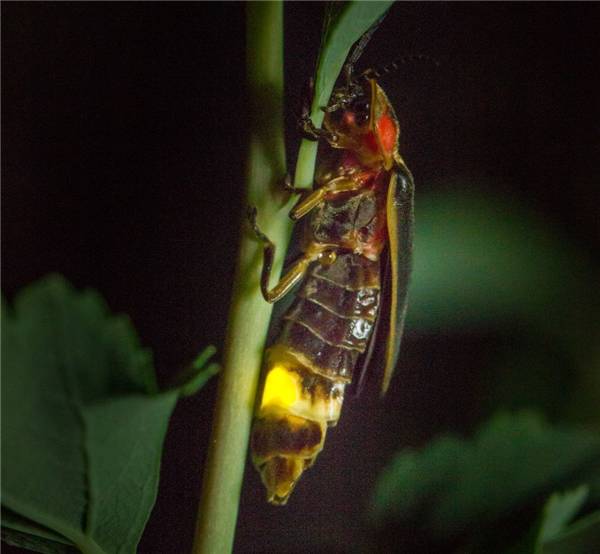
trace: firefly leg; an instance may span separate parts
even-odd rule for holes
[[[338,192],[355,190],[361,186],[360,182],[357,183],[350,181],[346,175],[337,177],[327,182],[324,186],[312,191],[303,187],[295,187],[292,183],[291,177],[288,172],[283,181],[283,188],[293,194],[299,194],[303,195],[290,213],[290,218],[295,221],[301,218],[322,202],[326,194],[330,192]]]
[[[261,291],[266,301],[270,303],[274,303],[284,297],[304,276],[308,268],[312,262],[328,254],[327,247],[314,243],[309,247],[304,255],[297,260],[294,264],[275,286],[269,290],[269,285],[276,249],[275,245],[259,228],[256,221],[256,208],[252,207],[248,209],[247,216],[255,234],[260,241],[263,242],[263,251],[264,257],[261,275]]]
[[[306,95],[305,93],[300,117],[298,119],[298,126],[307,139],[317,141],[324,138],[332,147],[336,145],[338,138],[335,134],[328,130],[316,127],[311,118],[310,117],[310,100],[313,96],[314,88],[314,82],[312,78],[308,82]]]
[[[363,186],[363,182],[359,179],[352,179],[344,175],[333,179],[309,194],[304,199],[302,197],[290,213],[290,218],[295,221],[303,217],[322,202],[327,194],[332,193],[351,191],[359,189]]]
[[[283,188],[287,191],[293,194],[301,194],[306,193],[309,189],[305,187],[295,187],[293,184],[291,175],[287,172],[283,180]]]
[[[336,146],[338,139],[337,135],[326,129],[316,127],[311,118],[310,117],[310,113],[307,107],[302,109],[302,113],[298,121],[299,128],[307,139],[317,141],[324,138],[331,146]]]

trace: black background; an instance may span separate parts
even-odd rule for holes
[[[144,343],[153,349],[161,383],[184,365],[207,343],[222,348],[238,232],[245,159],[246,130],[244,5],[236,3],[142,4],[54,4],[2,3],[2,290],[9,300],[19,288],[52,271],[61,272],[78,287],[93,286],[105,296],[112,310],[129,314]],[[437,69],[426,63],[409,65],[383,82],[401,120],[403,153],[417,181],[417,199],[456,178],[481,178],[533,208],[592,254],[598,246],[598,162],[600,158],[598,4],[395,4],[361,61],[361,67],[386,63],[403,54],[426,54],[441,62]],[[491,340],[486,329],[459,335],[418,335],[409,331],[400,367],[407,367],[382,405],[373,398],[349,402],[316,467],[303,478],[286,509],[267,506],[257,474],[247,467],[235,548],[237,552],[285,552],[346,551],[359,544],[363,533],[362,514],[377,472],[400,445],[420,445],[442,430],[469,430],[480,414],[478,363],[489,354]],[[166,440],[158,499],[140,546],[140,552],[180,553],[190,549],[216,384],[212,382],[197,396],[179,403]],[[311,73],[318,44],[323,5],[318,3],[286,4],[286,84],[290,163],[298,146],[290,109],[299,106],[301,86]]]

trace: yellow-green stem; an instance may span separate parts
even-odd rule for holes
[[[258,286],[262,259],[262,245],[257,241],[243,217],[241,225],[241,241],[234,283],[233,293],[213,424],[193,547],[193,554],[212,554],[229,553],[232,549],[256,391],[272,307],[262,297]],[[281,188],[281,180],[285,173],[285,156],[283,124],[283,9],[281,2],[247,3],[247,63],[251,118],[250,123],[246,204],[257,206],[259,226],[276,242],[279,251],[273,274],[279,276],[284,255],[291,232],[291,224],[287,216],[293,201]]]

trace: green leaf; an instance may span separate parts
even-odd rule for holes
[[[57,536],[89,553],[134,553],[156,496],[161,450],[170,415],[179,396],[188,384],[161,393],[157,392],[150,353],[140,347],[135,332],[126,318],[112,316],[97,293],[91,291],[77,292],[60,276],[51,276],[27,288],[15,298],[14,314],[3,305],[2,347],[2,504],[20,519],[2,517],[6,535],[14,541],[18,533],[27,533],[29,541],[60,543]],[[200,381],[203,374],[193,374],[192,379]],[[39,529],[46,529],[51,535],[46,537]]]
[[[177,392],[172,392],[150,396],[134,395],[111,399],[91,405],[84,411],[84,424],[87,431],[87,455],[90,460],[89,477],[90,498],[87,514],[87,532],[107,552],[134,552],[156,497],[163,439],[166,433],[169,418],[177,400]]]
[[[336,81],[353,44],[375,24],[382,18],[394,1],[375,1],[371,2],[357,1],[351,2],[330,2],[328,7],[315,78],[314,94],[310,115],[313,122],[317,127],[321,126],[324,116],[321,108],[327,105]],[[295,178],[295,183],[299,186],[312,186],[318,144],[313,141],[303,140],[299,152]]]
[[[400,452],[379,477],[372,502],[370,515],[375,523],[382,524],[391,520],[404,523],[413,522],[436,538],[444,539],[459,536],[474,527],[490,526],[526,506],[540,495],[575,481],[587,481],[586,477],[599,471],[596,461],[600,455],[600,439],[597,435],[581,430],[551,427],[536,414],[524,412],[517,414],[499,414],[483,426],[470,441],[448,436],[437,439],[421,451],[407,450]]]

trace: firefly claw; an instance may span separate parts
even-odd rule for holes
[[[257,207],[249,205],[246,209],[246,216],[250,224],[255,235],[261,242],[270,244],[271,242],[266,235],[262,232],[258,226],[257,221]]]
[[[256,223],[257,210],[255,206],[249,205],[246,208],[246,217],[253,227]]]
[[[295,187],[293,186],[292,179],[290,173],[286,173],[284,177],[283,182],[284,189],[290,192],[295,192]]]

